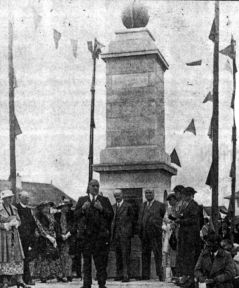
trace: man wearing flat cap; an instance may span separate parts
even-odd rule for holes
[[[197,259],[198,243],[200,242],[200,238],[199,217],[198,206],[196,202],[192,200],[192,196],[195,192],[194,188],[189,187],[185,187],[182,192],[182,206],[179,217],[175,221],[179,226],[178,236],[177,265],[177,271],[182,278],[181,284],[188,283],[193,283],[194,267],[196,263]]]
[[[99,182],[93,179],[89,182],[88,189],[88,196],[80,197],[76,206],[75,213],[75,219],[78,226],[79,232],[81,239],[80,239],[83,251],[83,258],[84,262],[83,269],[84,270],[83,283],[83,288],[90,288],[92,284],[91,265],[92,259],[93,257],[97,273],[96,275],[98,282],[99,288],[105,288],[107,276],[107,271],[106,271],[108,259],[109,247],[111,235],[111,224],[114,213],[111,205],[109,199],[103,196],[99,195]]]
[[[23,279],[25,283],[30,285],[34,285],[34,282],[32,280],[29,267],[30,260],[30,251],[33,249],[35,240],[35,234],[36,224],[34,219],[32,213],[31,209],[28,207],[30,195],[27,191],[21,191],[19,194],[19,201],[20,201],[16,206],[21,221],[21,225],[19,228],[19,232],[25,257],[24,262],[24,270]]]
[[[163,271],[162,270],[162,228],[163,218],[165,214],[166,209],[164,204],[154,199],[154,189],[145,189],[145,196],[146,200],[143,204],[141,208],[138,220],[139,236],[141,240],[142,246],[142,280],[150,280],[151,253],[153,250],[155,260],[156,270],[157,275],[162,282]]]

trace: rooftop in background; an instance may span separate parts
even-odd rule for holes
[[[68,195],[56,187],[52,184],[43,183],[27,182],[22,182],[22,190],[29,192],[31,195],[30,205],[34,206],[38,204],[43,201],[51,201],[57,204],[62,201],[61,200],[63,196],[64,197],[68,198],[72,201],[73,205],[77,202],[76,201]],[[0,180],[0,191],[11,188],[11,184],[9,181],[5,180]]]
[[[239,199],[239,191],[235,193],[235,199]],[[223,198],[226,199],[230,200],[231,196],[231,195],[227,196]]]

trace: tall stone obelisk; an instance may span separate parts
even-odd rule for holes
[[[154,188],[157,199],[163,200],[164,190],[170,191],[171,176],[176,174],[176,169],[171,166],[170,158],[165,151],[165,118],[164,95],[164,73],[168,68],[168,63],[156,46],[154,38],[148,29],[144,28],[149,18],[146,8],[140,4],[135,3],[123,10],[122,17],[123,24],[129,29],[117,32],[115,40],[110,42],[107,53],[102,54],[102,58],[106,63],[106,148],[100,153],[100,164],[94,166],[94,170],[100,173],[100,182],[102,192],[111,199],[114,188],[124,188],[128,198],[129,196],[141,198],[144,188]]]
[[[123,23],[127,29],[115,33],[116,37],[109,45],[107,53],[101,55],[106,64],[106,148],[100,153],[100,164],[94,165],[94,170],[100,173],[100,184],[102,193],[113,201],[113,190],[120,187],[123,191],[125,200],[131,202],[135,210],[136,217],[135,222],[137,221],[137,214],[144,197],[144,189],[153,188],[155,192],[155,198],[162,201],[165,191],[170,192],[171,176],[176,174],[176,169],[171,166],[170,158],[165,151],[165,122],[164,87],[164,73],[168,68],[167,62],[155,44],[155,40],[149,30],[145,28],[149,19],[147,8],[134,2],[123,11],[122,18]],[[132,241],[131,264],[131,277],[140,277],[141,263],[140,242],[136,235]],[[110,253],[108,269],[110,278],[115,276],[114,253]],[[152,276],[156,274],[152,271]]]

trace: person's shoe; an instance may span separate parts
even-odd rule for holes
[[[117,276],[114,278],[114,281],[119,281],[123,280],[123,277]]]
[[[141,279],[142,281],[146,280],[150,280],[150,277],[144,276],[142,276]]]
[[[68,276],[67,279],[68,282],[72,282],[72,277]]]
[[[124,282],[125,283],[130,281],[128,277],[124,277],[122,280],[122,282]]]
[[[47,280],[43,278],[39,280],[42,282],[40,283],[46,283],[47,281]]]
[[[66,283],[67,281],[67,280],[61,277],[59,277],[58,276],[57,281],[60,282]]]
[[[34,286],[35,284],[36,283],[32,280],[30,280],[26,282],[27,285]]]

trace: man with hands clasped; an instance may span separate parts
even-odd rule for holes
[[[88,196],[80,197],[76,206],[75,213],[75,218],[78,228],[80,237],[79,239],[83,252],[84,267],[83,288],[90,288],[92,284],[91,263],[93,257],[96,269],[99,288],[105,288],[107,276],[106,270],[107,266],[109,249],[109,245],[111,234],[111,223],[114,215],[109,199],[103,196],[99,195],[99,182],[93,179],[89,182],[88,189]]]

